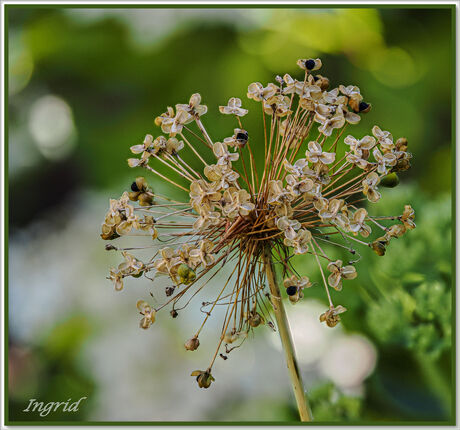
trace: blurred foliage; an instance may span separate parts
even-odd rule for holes
[[[89,371],[80,366],[78,360],[82,344],[91,332],[87,318],[80,316],[75,316],[63,321],[48,333],[44,333],[38,348],[29,349],[21,345],[10,344],[10,371],[10,380],[13,373],[13,379],[9,397],[10,419],[14,421],[83,421],[91,409],[91,400],[94,387]],[[73,413],[64,412],[61,407],[41,418],[39,410],[23,412],[33,397],[46,405],[50,402],[65,401],[71,396],[69,404],[77,401],[84,396],[88,398],[82,401],[82,407]],[[19,384],[14,376],[18,372]]]
[[[333,384],[327,383],[313,390],[310,395],[310,405],[313,412],[314,410],[314,419],[318,421],[354,421],[359,419],[361,414],[361,407],[362,401],[360,397],[356,396],[347,396],[337,390]]]
[[[451,347],[451,293],[450,288],[452,281],[450,260],[451,252],[451,205],[449,195],[429,202],[419,202],[423,207],[417,229],[398,243],[398,247],[375,265],[370,271],[370,277],[381,293],[380,297],[369,305],[366,316],[370,329],[382,343],[401,344],[425,355],[426,359],[435,360],[447,349]]]
[[[374,109],[351,131],[357,138],[369,133],[374,124],[408,139],[410,151],[414,154],[413,169],[401,175],[401,184],[395,189],[382,191],[381,214],[399,215],[407,201],[415,208],[417,229],[391,244],[385,257],[377,257],[371,250],[359,250],[365,264],[357,264],[359,277],[334,296],[334,301],[349,308],[342,320],[345,330],[362,332],[378,345],[379,357],[377,368],[366,384],[362,398],[341,395],[329,384],[312,392],[312,405],[317,420],[449,420],[452,382],[451,317],[452,254],[451,243],[451,119],[453,76],[451,9],[274,9],[218,10],[126,10],[31,8],[8,8],[8,69],[9,207],[12,232],[77,199],[80,190],[98,191],[104,200],[121,193],[137,174],[126,166],[130,146],[141,141],[146,133],[154,133],[153,119],[169,105],[186,101],[193,92],[200,92],[210,109],[204,120],[211,136],[218,140],[230,135],[234,127],[216,108],[231,96],[240,97],[251,113],[244,119],[257,155],[262,147],[261,115],[245,97],[247,85],[255,80],[267,84],[277,74],[289,73],[298,79],[301,72],[294,63],[298,58],[321,56],[324,65],[321,72],[330,78],[332,85],[357,84]],[[17,368],[17,376],[10,388],[10,420],[35,419],[21,412],[25,399],[39,396],[42,401],[52,401],[72,391],[74,399],[97,391],[88,372],[77,365],[78,349],[92,334],[83,316],[63,320],[51,333],[45,333],[39,347],[29,348],[10,339],[11,351],[27,351],[11,358],[25,366]],[[51,94],[61,98],[70,108],[73,130],[54,147],[45,146],[31,123],[34,103]],[[288,400],[256,399],[267,420],[295,420],[295,412],[289,409]],[[210,419],[224,419],[232,414],[243,420],[252,413],[237,400],[216,412]],[[319,280],[314,262],[307,258],[298,258],[299,271]],[[84,408],[79,414],[51,414],[47,419],[86,419],[91,408]],[[324,298],[320,288],[310,288],[305,298]],[[162,193],[165,185],[152,179],[154,187]],[[52,120],[43,127],[55,132]],[[66,218],[55,229],[65,228]],[[264,157],[258,157],[257,164],[261,168]],[[185,160],[196,167],[192,158]],[[99,221],[95,220],[95,236]]]
[[[186,101],[192,92],[200,92],[211,110],[204,119],[211,135],[221,139],[230,134],[234,126],[218,112],[217,106],[234,96],[244,99],[248,84],[254,81],[269,82],[277,74],[289,73],[298,78],[301,72],[295,64],[296,59],[308,55],[321,55],[324,65],[322,72],[331,79],[332,85],[356,83],[373,106],[373,110],[354,130],[357,136],[368,132],[375,123],[399,136],[406,135],[417,158],[409,177],[420,179],[420,187],[431,193],[450,189],[449,167],[451,128],[451,52],[450,11],[427,9],[272,9],[250,10],[232,16],[227,10],[218,15],[190,10],[171,10],[169,19],[157,10],[111,10],[104,14],[94,10],[12,8],[8,10],[9,34],[9,134],[16,144],[10,148],[11,202],[10,206],[12,226],[30,222],[30,217],[25,214],[23,194],[27,192],[27,201],[38,213],[61,202],[81,187],[120,189],[120,184],[129,182],[135,174],[123,164],[129,153],[129,146],[140,141],[147,132],[155,133],[152,120],[169,105]],[[71,107],[79,144],[63,158],[55,160],[45,154],[30,130],[29,110],[34,101],[49,93],[62,97]],[[255,146],[261,143],[260,113],[251,108],[245,123]],[[140,45],[135,41],[148,38],[152,27],[168,24],[161,37]],[[39,192],[50,187],[56,188],[54,193]],[[429,65],[443,65],[431,71]],[[248,108],[255,106],[246,100]]]

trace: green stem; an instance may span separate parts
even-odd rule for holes
[[[283,303],[281,297],[280,290],[275,277],[273,262],[269,249],[266,249],[263,257],[266,275],[271,294],[273,308],[281,340],[290,377],[301,421],[303,422],[312,421],[312,417],[300,374],[292,340],[289,325]]]

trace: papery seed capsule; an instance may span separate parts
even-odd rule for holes
[[[297,293],[293,295],[289,295],[289,299],[292,304],[295,304],[301,300],[304,296],[303,291],[300,290],[296,292]]]
[[[398,175],[394,172],[383,177],[380,181],[380,185],[384,187],[391,188],[396,187],[399,183],[399,179]]]
[[[388,229],[388,235],[392,237],[401,237],[406,231],[406,227],[402,224],[395,224]]]
[[[197,377],[196,379],[200,388],[209,388],[209,387],[214,379],[210,373],[208,372],[201,372]]]
[[[196,337],[194,337],[190,339],[184,344],[186,350],[193,351],[197,349],[199,347],[200,343],[198,338]]]
[[[102,232],[100,235],[103,240],[112,240],[117,238],[121,236],[116,232],[116,226],[108,226],[107,224],[103,224],[102,227]]]
[[[136,191],[132,191],[128,193],[129,200],[134,201],[138,201],[140,193],[139,191],[135,192]]]
[[[248,320],[249,325],[252,327],[258,327],[263,321],[263,319],[259,313],[255,312]]]
[[[408,170],[411,166],[410,161],[406,159],[400,159],[399,161],[398,159],[396,166],[394,166],[391,170],[391,172],[397,172],[404,171]]]
[[[138,199],[141,206],[148,206],[152,205],[153,201],[153,196],[150,194],[144,192],[140,194]]]
[[[238,132],[236,136],[236,140],[239,146],[241,147],[245,146],[248,140],[248,133],[245,131],[240,131],[242,132]]]
[[[398,138],[396,142],[395,141],[396,150],[399,151],[407,151],[408,146],[408,142],[407,139],[402,137],[403,138]]]
[[[135,182],[137,187],[139,191],[143,191],[147,190],[148,186],[148,185],[144,177],[137,177]]]
[[[371,108],[371,104],[369,104],[363,101],[362,100],[359,104],[359,112],[364,113],[365,113],[369,112]]]
[[[177,272],[180,277],[184,277],[185,278],[187,277],[189,272],[191,269],[188,265],[184,264],[180,264],[178,268]]]
[[[149,317],[143,317],[140,322],[139,324],[140,328],[144,329],[148,329],[151,326],[152,322]]]
[[[187,284],[191,283],[192,282],[196,279],[196,273],[187,265],[183,263],[179,267],[177,272],[180,279],[182,283]]]
[[[386,242],[378,240],[376,240],[370,244],[370,246],[374,251],[377,255],[382,256],[385,254],[386,248]]]
[[[318,85],[322,91],[328,90],[330,83],[329,79],[325,77],[320,75],[315,75],[314,78],[316,85]]]

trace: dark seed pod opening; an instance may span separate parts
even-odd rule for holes
[[[313,59],[309,59],[305,61],[305,66],[308,70],[312,70],[315,66],[315,61]]]
[[[363,101],[362,100],[359,104],[358,109],[359,107],[359,112],[366,113],[370,110],[371,106],[371,105]]]
[[[238,134],[237,132],[236,139],[242,141],[247,141],[248,139],[248,133],[246,132],[239,132]]]
[[[295,286],[290,286],[286,288],[286,291],[289,296],[293,296],[294,295],[297,293],[297,287]]]
[[[131,185],[131,190],[134,192],[139,192],[140,190],[137,185],[136,181],[134,181]]]

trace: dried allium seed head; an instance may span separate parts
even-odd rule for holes
[[[174,187],[182,194],[174,198],[154,192],[143,176],[138,176],[118,199],[111,199],[102,226],[101,239],[110,240],[133,235],[140,244],[129,249],[152,250],[152,255],[142,261],[121,247],[109,245],[110,249],[121,251],[123,260],[108,273],[116,291],[123,290],[125,278],[141,277],[142,282],[154,281],[153,289],[157,288],[156,277],[167,277],[166,299],[155,308],[143,301],[138,302],[142,328],[147,329],[154,323],[157,313],[168,307],[173,318],[199,294],[212,294],[212,301],[201,301],[203,320],[194,337],[185,343],[186,349],[193,350],[199,346],[198,336],[217,308],[226,307],[217,349],[207,370],[192,372],[201,388],[208,388],[213,380],[211,369],[221,349],[227,354],[242,344],[254,328],[262,325],[274,329],[272,316],[282,304],[279,292],[268,290],[273,281],[267,274],[272,266],[283,272],[286,294],[293,305],[307,295],[307,288],[322,282],[329,308],[319,319],[334,328],[346,308],[333,304],[329,289],[340,290],[357,277],[356,260],[345,265],[341,259],[332,258],[331,248],[360,255],[350,244],[368,246],[380,256],[384,255],[392,240],[399,238],[415,227],[413,208],[406,204],[402,215],[374,216],[374,207],[381,199],[380,186],[393,187],[400,180],[395,173],[408,169],[412,158],[405,137],[394,141],[392,134],[376,125],[365,135],[343,134],[345,126],[358,124],[371,107],[356,85],[341,85],[331,89],[328,77],[312,73],[322,67],[321,59],[308,58],[297,61],[305,76],[298,80],[286,73],[265,85],[259,82],[248,84],[247,97],[260,105],[264,117],[254,135],[265,136],[262,143],[251,141],[243,123],[250,107],[238,97],[232,97],[218,109],[224,116],[233,116],[239,128],[231,127],[220,136],[211,136],[203,122],[208,109],[197,92],[188,101],[168,108],[154,120],[163,134],[147,134],[142,142],[130,148],[135,157],[128,159],[128,166],[142,169],[164,184]],[[314,282],[295,270],[295,255],[307,255],[317,265],[321,274]],[[218,281],[214,276],[224,267],[230,271],[226,281]]]

